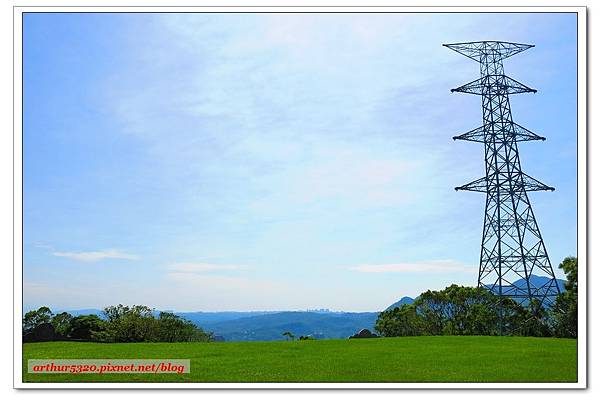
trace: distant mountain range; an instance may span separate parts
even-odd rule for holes
[[[372,331],[379,312],[352,313],[348,312],[316,311],[259,311],[257,312],[172,312],[177,315],[189,320],[206,331],[212,332],[217,336],[221,336],[227,341],[260,341],[283,340],[282,333],[289,331],[297,337],[302,336],[311,336],[315,338],[346,338],[365,328]],[[86,309],[66,311],[74,316],[85,314],[93,314],[103,317],[102,311],[98,309]]]
[[[278,313],[280,311],[253,311],[247,312],[228,311],[224,312],[172,312],[177,315],[193,322],[198,326],[204,328],[208,326],[212,326],[219,323],[243,318],[251,318],[251,317]]]
[[[189,320],[198,326],[217,335],[222,337],[227,341],[260,341],[283,340],[282,333],[288,331],[297,336],[311,336],[315,338],[346,338],[356,333],[362,329],[368,329],[372,331],[379,312],[352,313],[348,312],[334,312],[327,310],[319,310],[317,311],[263,311],[241,312],[234,311],[226,312],[172,312],[177,315]],[[102,311],[98,309],[86,309],[80,310],[66,311],[75,316],[86,314],[95,314],[102,317]],[[412,304],[416,299],[406,296],[386,308],[388,310],[407,304]],[[541,286],[548,281],[548,277],[531,276],[532,282],[537,286]],[[563,291],[566,280],[558,280],[561,291]],[[525,284],[524,280],[520,280],[514,283],[520,286]]]
[[[283,339],[282,333],[289,331],[297,337],[302,336],[311,336],[315,338],[346,338],[364,328],[372,330],[378,315],[377,312],[356,313],[338,312],[281,312],[244,317],[220,322],[197,324],[206,330],[211,331],[216,335],[223,336],[226,341],[265,341]]]

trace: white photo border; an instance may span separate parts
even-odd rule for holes
[[[13,180],[13,360],[13,387],[23,389],[583,389],[587,388],[588,339],[587,298],[588,217],[587,204],[588,197],[587,174],[587,7],[536,6],[528,7],[508,6],[504,7],[480,6],[452,7],[446,6],[422,6],[418,7],[396,6],[181,6],[72,6],[65,7],[38,6],[13,7]],[[28,12],[70,12],[91,13],[100,12],[123,13],[162,13],[167,12],[190,13],[265,13],[269,12],[304,13],[357,13],[417,13],[422,12],[433,13],[489,13],[504,12],[533,13],[577,13],[577,254],[579,265],[585,268],[579,270],[579,296],[578,343],[577,347],[578,361],[578,381],[574,383],[310,383],[90,383],[23,383],[21,319],[23,301],[22,297],[23,261],[22,247],[23,221],[23,203],[22,111],[22,15]]]

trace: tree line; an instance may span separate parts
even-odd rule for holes
[[[567,257],[559,266],[565,273],[567,277],[565,289],[556,299],[552,306],[541,305],[538,301],[534,301],[525,306],[521,305],[509,298],[502,298],[485,289],[452,285],[440,291],[425,291],[411,305],[406,304],[380,313],[375,325],[375,331],[386,337],[433,335],[495,335],[506,334],[522,336],[577,338],[577,258]],[[499,307],[501,302],[503,313],[501,317]]]
[[[126,306],[120,304],[116,306],[109,306],[103,309],[104,320],[94,314],[74,316],[66,312],[54,314],[49,307],[44,306],[36,310],[27,312],[23,318],[23,341],[58,340],[78,340],[117,343],[116,342],[206,342],[214,340],[212,333],[206,332],[190,321],[168,312],[157,312],[150,308],[142,305]]]
[[[486,289],[452,285],[440,291],[425,291],[412,303],[379,313],[374,329],[384,337],[433,335],[496,335],[505,334],[525,336],[577,338],[577,300],[578,296],[577,257],[568,257],[558,266],[566,273],[565,291],[558,295],[550,308],[536,301],[524,306],[509,298],[501,298]],[[215,340],[213,334],[203,330],[190,321],[168,312],[158,312],[146,306],[136,305],[129,307],[120,304],[116,306],[109,306],[103,309],[104,320],[95,314],[73,316],[66,312],[55,314],[46,306],[27,312],[23,318],[23,341],[58,340],[76,340],[106,342],[206,342]],[[293,339],[293,333],[285,332],[284,336]],[[503,315],[498,314],[501,301]]]

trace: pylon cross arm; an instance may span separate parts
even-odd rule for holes
[[[524,190],[529,191],[554,191],[555,188],[547,185],[532,177],[522,172],[522,181]]]
[[[487,75],[463,85],[457,88],[451,89],[451,92],[459,92],[478,95],[493,95],[499,93],[509,94],[530,93],[528,92],[536,93],[537,91],[505,75]]]
[[[464,185],[455,188],[456,191],[462,190],[465,191],[469,191],[486,193],[487,191],[488,182],[487,177],[483,177],[481,178],[473,181]]]
[[[475,61],[480,62],[484,57],[493,56],[498,61],[505,59],[535,46],[534,45],[497,41],[482,41],[478,42],[468,42],[449,44],[442,44],[446,47]]]
[[[489,141],[496,139],[497,142],[504,142],[508,139],[513,139],[518,142],[538,140],[544,141],[546,138],[538,135],[523,127],[516,123],[512,122],[505,128],[506,132],[501,132],[497,135],[493,136],[487,135]],[[481,126],[479,127],[460,135],[453,137],[453,140],[462,140],[482,143],[486,142],[486,126]],[[493,130],[487,129],[488,133]]]
[[[515,135],[517,141],[524,141],[541,140],[545,142],[546,138],[538,135],[518,124],[511,121],[511,125],[514,131]]]

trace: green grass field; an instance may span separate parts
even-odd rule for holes
[[[154,343],[112,344],[61,342],[24,344],[23,376],[25,382],[577,382],[577,340],[546,338],[495,337],[405,337],[376,339],[218,343]],[[27,359],[110,359],[191,359],[191,373],[182,375],[170,374],[27,374]]]

